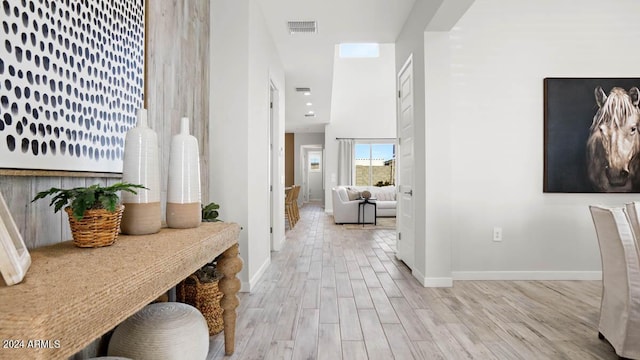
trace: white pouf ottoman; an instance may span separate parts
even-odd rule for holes
[[[120,324],[114,331],[108,347],[108,355],[126,357],[138,360],[205,360],[208,354],[209,344],[208,326],[204,317],[196,308],[186,304],[174,302],[150,304]]]

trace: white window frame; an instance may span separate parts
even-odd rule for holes
[[[354,185],[357,183],[357,178],[356,149],[358,145],[369,145],[369,173],[368,186],[373,186],[376,184],[372,184],[372,167],[372,145],[380,144],[384,145],[389,144],[394,146],[394,150],[393,159],[395,159],[397,155],[396,153],[397,149],[397,140],[393,139],[376,139],[362,140],[354,139],[353,148],[353,159],[352,177]]]

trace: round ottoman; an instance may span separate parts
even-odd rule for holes
[[[108,355],[126,357],[138,360],[205,360],[208,354],[209,344],[208,326],[204,317],[196,308],[186,304],[174,302],[150,304],[121,323],[114,331],[108,347]]]

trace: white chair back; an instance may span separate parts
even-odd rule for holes
[[[625,204],[625,208],[631,224],[632,229],[634,233],[634,237],[636,244],[636,250],[638,251],[638,255],[640,258],[640,202],[633,202]]]
[[[640,358],[640,261],[636,247],[636,243],[630,221],[625,209],[621,207],[611,208],[600,206],[589,206],[596,231],[601,253],[603,278],[603,289],[599,327],[599,331],[609,342],[614,348],[618,356],[630,358]]]

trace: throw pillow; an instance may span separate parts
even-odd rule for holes
[[[350,201],[357,200],[360,198],[360,192],[354,189],[347,189],[347,194]]]

